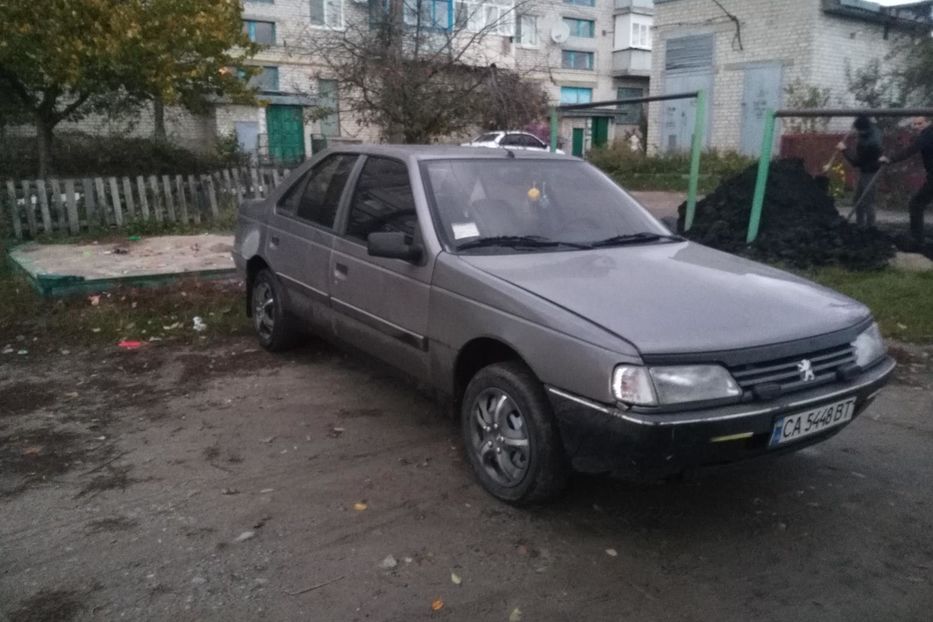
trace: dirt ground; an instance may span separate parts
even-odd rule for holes
[[[473,482],[454,425],[440,414],[444,410],[376,365],[317,342],[283,356],[266,354],[247,338],[219,338],[199,347],[154,345],[130,353],[107,347],[0,358],[0,620],[484,620],[928,620],[933,606],[933,420],[931,350],[898,347],[899,376],[869,411],[832,440],[794,455],[748,463],[671,483],[639,485],[596,477],[577,477],[566,497],[546,507],[518,510],[494,501]]]

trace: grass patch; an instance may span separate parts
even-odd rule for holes
[[[249,334],[250,328],[245,313],[242,282],[187,279],[160,288],[119,288],[103,293],[99,297],[77,296],[62,298],[42,298],[24,277],[15,272],[6,259],[4,250],[0,268],[0,349],[10,346],[14,350],[54,352],[68,346],[118,343],[121,339],[156,342],[197,343],[216,336]],[[203,332],[193,331],[194,316],[200,316],[207,327]]]
[[[878,271],[854,272],[835,267],[828,267],[806,272],[804,276],[843,293],[867,305],[872,311],[886,337],[903,341],[919,343],[933,343],[933,272],[915,273],[887,269]]]

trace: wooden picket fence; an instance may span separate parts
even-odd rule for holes
[[[34,179],[6,182],[6,208],[2,211],[11,219],[13,236],[17,239],[35,238],[39,235],[68,235],[101,228],[119,228],[133,222],[198,224],[219,217],[222,212],[235,209],[242,199],[265,198],[288,173],[288,169],[260,168],[236,168],[217,171],[210,174],[141,175],[134,177],[96,177],[72,179]]]

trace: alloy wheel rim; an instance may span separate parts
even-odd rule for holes
[[[262,282],[255,287],[253,294],[253,301],[254,305],[253,312],[254,324],[257,332],[262,338],[267,339],[271,337],[274,327],[275,298],[271,287],[268,283]]]
[[[508,487],[514,487],[522,482],[527,472],[530,460],[530,444],[525,418],[514,399],[500,389],[492,388],[483,391],[476,397],[471,406],[469,423],[471,448],[483,469],[497,484]]]

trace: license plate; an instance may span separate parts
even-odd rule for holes
[[[843,401],[818,407],[811,410],[795,414],[787,415],[775,421],[769,444],[772,447],[795,441],[806,437],[846,423],[851,420],[856,401],[854,397]]]

